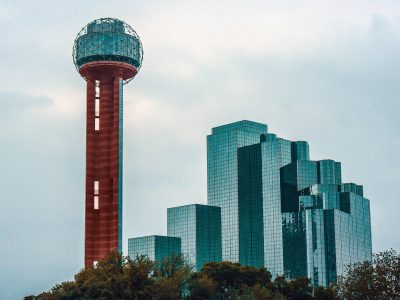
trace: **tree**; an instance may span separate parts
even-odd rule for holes
[[[112,252],[95,266],[82,269],[79,273],[75,275],[75,281],[61,283],[47,292],[42,293],[36,296],[29,296],[24,298],[28,300],[56,300],[63,299],[67,300],[78,299],[138,299],[142,300],[153,299],[180,299],[182,290],[183,274],[188,274],[189,267],[174,257],[165,260],[162,266],[154,263],[144,256],[140,256],[132,260],[128,257],[124,257],[116,252]]]
[[[306,277],[300,277],[290,280],[286,280],[285,276],[278,276],[273,283],[275,288],[282,294],[286,296],[288,300],[313,300],[313,294],[312,296],[313,289],[310,284],[310,280]]]
[[[271,274],[264,268],[257,268],[246,266],[242,266],[238,263],[233,263],[225,261],[226,262],[212,262],[205,264],[196,279],[203,278],[210,286],[209,292],[212,290],[210,281],[214,284],[215,290],[215,299],[233,299],[247,297],[251,297],[254,293],[267,293],[266,290],[271,290],[272,285],[271,282]],[[258,288],[252,289],[257,286]]]
[[[217,286],[216,282],[208,277],[207,275],[199,273],[193,273],[191,276],[190,280],[189,289],[189,295],[188,299],[191,300],[199,300],[212,299],[216,296],[216,292]]]
[[[61,300],[59,299],[66,300],[70,300],[81,299],[79,293],[78,289],[75,282],[64,282],[60,284],[58,284],[54,287],[48,292],[44,292],[40,294],[37,296],[28,296],[23,299],[27,300]]]
[[[154,272],[153,277],[155,280],[155,285],[153,291],[153,299],[168,300],[183,299],[187,293],[191,271],[192,267],[187,263],[182,255],[173,255],[155,264]]]
[[[387,299],[400,299],[400,252],[398,255],[395,250],[391,249],[391,250],[379,253],[374,256],[374,267],[376,282],[376,287],[383,297]]]
[[[332,287],[325,288],[320,286],[321,287],[316,287],[314,290],[314,299],[317,300],[339,300],[339,298],[335,289]]]
[[[229,262],[212,262],[205,264],[200,272],[191,272],[192,268],[181,256],[172,256],[159,262],[154,262],[143,256],[132,259],[122,256],[116,252],[112,253],[95,266],[86,268],[77,273],[73,281],[63,282],[54,286],[50,291],[44,292],[36,296],[26,296],[26,300],[127,299],[139,300],[177,300],[235,299],[276,300],[333,300],[344,299],[351,300],[400,299],[400,255],[392,250],[373,255],[373,261],[349,266],[346,277],[340,277],[338,282],[335,286],[327,288],[322,287],[312,288],[309,279],[304,277],[288,280],[282,276],[271,282],[271,274],[264,268],[255,268]]]
[[[75,281],[81,296],[85,299],[123,299],[131,296],[130,291],[127,287],[127,278],[125,271],[126,259],[116,252],[112,252],[109,256],[102,260],[95,266],[84,269],[75,276]]]
[[[270,288],[262,287],[259,285],[255,285],[252,289],[251,294],[249,299],[256,300],[286,300],[287,298],[285,297],[280,293]]]
[[[369,261],[348,266],[346,276],[340,277],[338,279],[337,287],[340,297],[351,300],[362,299],[400,299],[400,255],[395,250],[391,249],[391,250],[374,254],[372,262],[367,262]]]
[[[144,299],[142,300],[152,299],[151,297],[154,284],[154,280],[152,276],[154,268],[154,262],[150,261],[146,256],[139,256],[133,260],[128,257],[126,259],[125,268],[124,272],[127,278],[127,287],[131,292],[132,299]]]

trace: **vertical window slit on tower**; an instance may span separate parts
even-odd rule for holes
[[[98,98],[100,97],[100,82],[99,80],[95,80],[95,97]]]
[[[95,117],[99,117],[100,115],[100,100],[101,99],[97,98],[95,100]]]
[[[98,131],[99,131],[100,128],[100,124],[99,117],[95,117],[95,130]]]
[[[99,196],[95,195],[94,198],[94,209],[97,210],[99,209]]]
[[[100,92],[100,82],[99,80],[95,80],[95,129],[96,131],[100,130]]]
[[[94,182],[94,209],[97,210],[99,209],[99,182],[100,181],[96,180]]]

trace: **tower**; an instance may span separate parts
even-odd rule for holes
[[[127,24],[117,19],[107,18],[101,18],[88,23],[78,34],[73,45],[73,57],[76,68],[87,83],[86,155],[85,212],[85,267],[91,266],[113,250],[122,251],[122,161],[123,121],[123,85],[133,79],[141,67],[143,55],[142,44],[136,32]]]

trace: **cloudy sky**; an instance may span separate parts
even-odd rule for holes
[[[331,158],[342,162],[343,179],[364,185],[365,196],[371,200],[373,240],[374,251],[392,248],[400,250],[399,228],[400,194],[399,116],[400,112],[400,4],[398,0],[320,1],[243,1],[176,1],[38,0],[32,1],[0,0],[0,205],[0,299],[15,299],[48,289],[58,282],[71,279],[83,264],[85,128],[85,82],[77,73],[72,62],[71,51],[75,36],[86,23],[100,17],[115,17],[124,20],[136,29],[142,40],[145,50],[143,65],[139,75],[124,89],[124,250],[129,237],[153,234],[166,234],[166,207],[192,203],[206,203],[206,137],[212,127],[239,120],[246,119],[267,123],[271,131],[284,138],[309,141],[312,159]]]

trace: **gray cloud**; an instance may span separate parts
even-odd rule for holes
[[[32,109],[40,109],[51,106],[54,103],[51,99],[45,96],[30,96],[16,92],[0,92],[0,114],[4,117],[21,113],[28,111]]]

